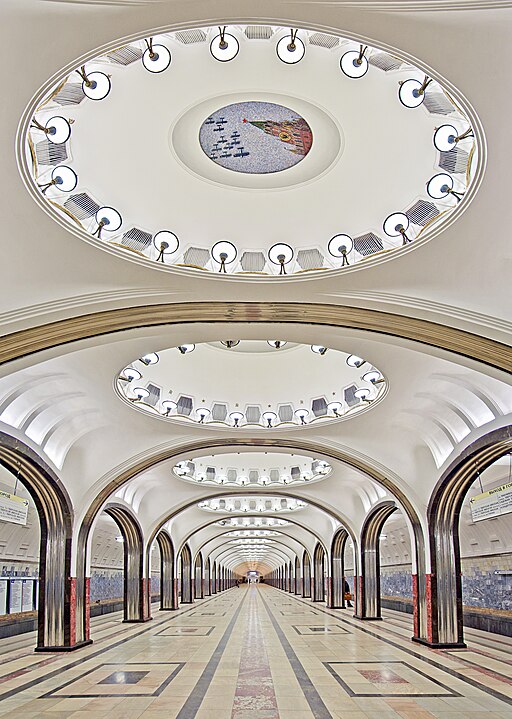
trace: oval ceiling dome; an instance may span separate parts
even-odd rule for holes
[[[479,119],[461,94],[434,72],[398,52],[315,30],[262,25],[237,25],[162,32],[115,42],[66,67],[37,92],[22,117],[17,144],[18,161],[25,182],[34,199],[55,220],[78,237],[105,250],[157,269],[178,272],[200,270],[215,273],[222,279],[283,281],[295,277],[314,277],[326,271],[351,272],[407,251],[438,235],[469,204],[479,184],[485,164],[485,142]]]

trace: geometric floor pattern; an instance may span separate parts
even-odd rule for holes
[[[120,613],[96,618],[92,620],[92,645],[67,655],[33,654],[34,634],[0,640],[0,719],[406,719],[512,719],[512,638],[465,628],[466,650],[432,650],[410,641],[412,616],[384,610],[382,622],[366,623],[354,618],[350,609],[336,610],[264,585],[250,585],[200,600],[171,613],[153,608],[153,621],[143,624],[123,624]]]

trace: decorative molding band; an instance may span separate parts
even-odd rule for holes
[[[456,354],[508,373],[512,373],[512,352],[508,345],[459,329],[424,320],[376,310],[329,304],[297,303],[269,303],[191,302],[129,307],[78,316],[4,335],[0,351],[0,364],[23,358],[42,351],[74,342],[128,330],[169,325],[204,323],[256,323],[307,324],[359,330],[408,340]]]

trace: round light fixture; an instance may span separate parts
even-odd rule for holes
[[[204,423],[205,418],[209,416],[210,415],[210,411],[209,409],[205,407],[201,407],[196,410],[196,414],[198,415],[199,419],[199,423]]]
[[[96,235],[100,238],[102,231],[115,232],[122,226],[122,217],[118,211],[111,207],[106,206],[98,209],[95,216],[98,226],[93,234]]]
[[[177,409],[177,403],[171,400],[164,400],[161,404],[162,407],[165,411],[167,417],[172,411],[173,411]],[[188,472],[188,469],[184,470]]]
[[[347,365],[351,367],[358,368],[364,364],[365,360],[362,358],[355,355],[349,355],[346,360]]]
[[[43,131],[46,135],[47,139],[54,144],[63,144],[68,140],[71,134],[71,125],[63,116],[53,116],[43,125],[33,118],[32,125],[33,128]]]
[[[227,340],[225,341],[221,341],[222,345],[229,349],[233,348],[240,344],[240,340]]]
[[[274,412],[268,411],[262,414],[263,419],[267,422],[267,427],[270,428],[273,426],[273,421],[274,423],[276,419],[277,421],[277,416]]]
[[[137,387],[133,389],[134,396],[135,395],[139,401],[140,400],[141,400],[148,397],[150,393],[148,389],[141,387]]]
[[[167,47],[160,44],[153,45],[153,37],[148,40],[145,40],[147,48],[142,57],[142,63],[146,70],[153,73],[158,73],[162,72],[168,68],[171,62],[171,54]]]
[[[354,51],[356,50],[346,52],[340,59],[340,67],[344,74],[351,78],[357,79],[364,76],[367,72],[369,68],[369,64],[367,58],[365,57],[365,53],[368,48],[365,46],[361,45],[359,51]]]
[[[337,234],[331,238],[328,244],[328,250],[331,255],[338,258],[343,257],[342,266],[349,265],[348,256],[353,249],[353,241],[351,237],[345,234]]]
[[[432,80],[427,77],[426,76],[423,82],[415,79],[410,79],[401,83],[399,89],[399,98],[403,105],[408,108],[414,108],[422,104],[425,98],[425,90]]]
[[[227,241],[219,241],[211,248],[211,255],[214,261],[221,265],[219,271],[226,273],[226,265],[231,263],[237,258],[237,249],[233,244]]]
[[[447,197],[450,195],[454,196],[457,202],[460,202],[465,193],[461,192],[457,192],[453,190],[454,184],[454,179],[449,175],[445,173],[438,173],[431,178],[428,182],[426,187],[428,195],[435,199],[442,199]]]
[[[234,427],[239,427],[239,425],[240,421],[244,418],[244,414],[240,412],[235,411],[235,412],[230,413],[229,418],[233,421],[234,425]]]
[[[341,412],[343,406],[341,402],[337,401],[334,401],[327,404],[327,409],[333,413],[336,417],[340,416]]]
[[[235,58],[239,51],[239,43],[236,37],[226,32],[226,27],[219,27],[219,34],[214,37],[210,44],[210,52],[215,59],[222,62],[226,62]]]
[[[368,398],[371,393],[371,390],[366,388],[360,388],[356,390],[355,389],[354,396],[357,398],[363,401],[369,401]]]
[[[277,54],[280,60],[287,64],[296,64],[305,56],[305,46],[303,42],[297,35],[298,30],[294,30],[292,29],[289,34],[280,39],[276,47]]]
[[[407,235],[406,232],[409,226],[409,219],[405,213],[393,213],[387,217],[383,224],[384,231],[388,236],[393,237],[402,236],[403,241],[403,245],[413,242]]]
[[[327,351],[327,349],[325,346],[319,345],[311,345],[311,349],[313,352],[324,356]]]
[[[298,408],[300,409],[295,410],[295,415],[300,419],[301,423],[301,424],[305,425],[306,423],[305,418],[309,415],[309,411],[307,409],[303,408]]]
[[[195,344],[183,344],[177,347],[177,348],[182,355],[192,352],[195,348]]]
[[[164,262],[164,256],[172,254],[176,252],[179,246],[179,241],[177,235],[168,230],[161,230],[154,235],[153,240],[153,244],[159,253],[156,261]]]
[[[376,370],[370,370],[363,375],[362,378],[365,381],[374,384],[382,380],[383,378],[380,372]]]
[[[159,361],[159,356],[158,354],[153,352],[154,353],[149,353],[145,355],[140,358],[140,361],[147,366],[157,364]]]
[[[454,126],[449,124],[443,124],[435,130],[433,137],[433,143],[436,149],[442,152],[451,151],[459,141],[468,137],[473,137],[472,129],[470,128],[463,133],[459,134]]]
[[[97,101],[104,99],[109,93],[111,89],[111,84],[110,79],[104,72],[95,71],[89,74],[85,70],[85,66],[82,66],[80,70],[77,70],[78,74],[82,77],[82,89],[85,95],[90,99]]]
[[[38,186],[42,189],[44,195],[48,189],[53,186],[62,192],[71,192],[76,186],[78,182],[78,178],[75,172],[70,167],[62,165],[53,169],[51,176],[51,181]]]
[[[270,248],[268,252],[269,259],[273,264],[281,266],[279,274],[286,274],[285,265],[292,261],[294,254],[294,250],[288,244],[282,243],[277,243]]]
[[[275,340],[267,340],[267,344],[268,344],[275,349],[279,349],[283,347],[287,344],[287,341]]]
[[[121,372],[120,378],[129,381],[137,380],[141,379],[142,375],[138,370],[132,367],[127,367]]]

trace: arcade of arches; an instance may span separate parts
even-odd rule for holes
[[[512,96],[506,92],[512,49],[512,2],[311,1],[307,2],[202,0],[4,0],[0,7],[3,74],[1,196],[7,224],[3,243],[0,363],[0,658],[0,717],[193,719],[391,719],[503,719],[512,717],[512,437],[510,241],[499,225],[510,174],[508,131]]]

